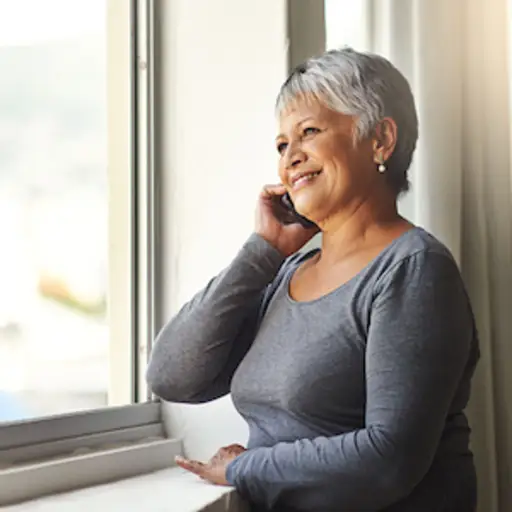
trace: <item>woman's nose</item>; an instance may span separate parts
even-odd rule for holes
[[[286,156],[286,160],[285,164],[287,168],[294,168],[306,161],[306,156],[304,152],[300,148],[296,147],[294,148],[290,147],[288,152]]]

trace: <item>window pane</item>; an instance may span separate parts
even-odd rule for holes
[[[108,403],[109,353],[109,328],[106,315],[108,268],[106,57],[106,0],[0,0],[0,235],[2,242],[0,253],[0,421],[4,421],[103,406]]]

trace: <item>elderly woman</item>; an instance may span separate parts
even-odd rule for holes
[[[376,512],[469,512],[475,510],[476,480],[465,413],[471,380],[480,352],[471,307],[457,266],[448,249],[422,228],[416,227],[397,213],[397,197],[408,189],[407,173],[416,144],[418,128],[414,102],[407,80],[385,58],[345,49],[327,52],[297,68],[283,85],[277,101],[279,170],[281,184],[265,187],[260,197],[255,230],[230,265],[193,298],[159,334],[146,377],[155,394],[169,401],[195,403],[210,401],[231,392],[236,408],[249,424],[250,436],[247,447],[232,445],[221,449],[208,463],[179,459],[179,465],[214,483],[235,486],[257,510],[297,511]],[[322,232],[321,250],[298,251],[318,230],[281,222],[276,200],[287,191],[299,213],[314,222]]]

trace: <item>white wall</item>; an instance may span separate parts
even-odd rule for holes
[[[162,321],[169,319],[179,306],[228,263],[251,232],[257,195],[263,184],[277,181],[277,158],[273,142],[276,128],[273,113],[275,97],[287,71],[286,36],[286,0],[193,0],[161,0],[157,2],[160,58],[159,103],[162,107],[159,123],[159,168],[163,174],[161,195],[162,207],[161,244],[162,254],[161,313]],[[186,452],[193,457],[208,458],[223,444],[246,441],[247,433],[244,422],[237,416],[229,397],[203,406],[167,405],[166,414],[173,435],[184,436]]]

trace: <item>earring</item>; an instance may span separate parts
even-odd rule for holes
[[[384,163],[384,160],[381,154],[378,158],[376,163],[378,163],[378,170],[380,173],[384,173],[386,171],[386,167]]]

